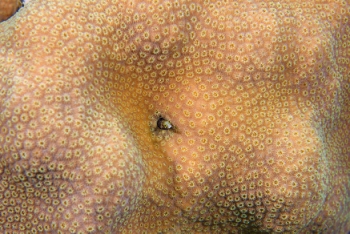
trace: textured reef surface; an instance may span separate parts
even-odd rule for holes
[[[0,0],[0,81],[0,233],[319,233],[347,233],[350,229],[350,1],[284,1],[136,0],[31,0],[16,12],[21,5],[18,1]]]

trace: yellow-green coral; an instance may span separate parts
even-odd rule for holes
[[[203,1],[57,0],[32,0],[13,16],[0,24],[0,227],[2,233],[235,233],[345,233],[350,231],[350,103],[350,4],[346,1]]]

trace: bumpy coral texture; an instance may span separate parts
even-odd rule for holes
[[[244,1],[80,0],[32,0],[0,26],[0,233],[287,233],[345,233],[350,231],[350,9],[348,1]]]

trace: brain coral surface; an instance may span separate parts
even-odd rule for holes
[[[0,25],[0,233],[347,233],[350,229],[350,7],[349,1],[257,1],[115,0],[32,0]]]

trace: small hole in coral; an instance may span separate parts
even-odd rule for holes
[[[174,129],[174,125],[168,120],[162,117],[159,117],[157,121],[157,127],[162,130],[170,130]]]

